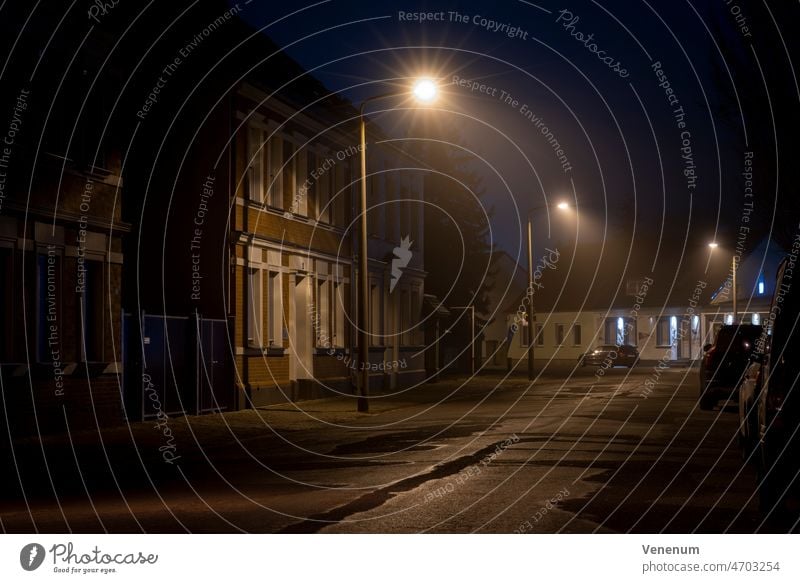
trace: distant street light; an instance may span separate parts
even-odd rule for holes
[[[409,90],[395,92],[373,96],[362,101],[359,108],[361,177],[360,208],[361,217],[360,224],[359,273],[358,313],[357,317],[359,361],[361,380],[358,399],[358,412],[365,412],[369,410],[368,396],[369,392],[369,368],[368,323],[367,310],[369,293],[368,260],[367,196],[366,143],[366,125],[364,115],[364,108],[367,103],[380,99],[405,95],[411,95],[419,102],[429,104],[435,100],[438,94],[438,88],[436,83],[432,78],[425,77],[417,80]]]
[[[737,288],[737,257],[736,253],[733,253],[732,258],[731,270],[732,274],[732,298],[733,320],[734,325],[738,320],[738,311]],[[713,251],[719,247],[718,243],[713,241],[708,243],[709,248]]]
[[[526,316],[528,328],[528,345],[527,356],[528,380],[534,380],[534,336],[533,332],[534,328],[533,317],[533,287],[534,283],[533,278],[533,230],[531,217],[533,212],[544,208],[548,208],[551,205],[543,205],[529,210],[527,214],[527,248],[528,270],[528,287],[526,291],[529,300],[527,306],[527,312]],[[555,205],[559,210],[565,211],[571,208],[567,202],[563,201]]]

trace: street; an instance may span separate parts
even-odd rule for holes
[[[151,421],[115,429],[99,437],[93,432],[74,433],[69,439],[26,440],[3,452],[4,478],[0,519],[5,532],[270,532],[437,533],[769,532],[772,527],[759,516],[754,472],[741,458],[736,439],[737,418],[735,406],[702,413],[697,406],[697,370],[685,367],[666,370],[651,391],[646,385],[654,370],[644,363],[631,372],[617,367],[598,379],[592,370],[561,370],[541,376],[532,386],[522,376],[488,375],[475,377],[465,384],[452,378],[373,401],[370,414],[355,414],[355,401],[343,398],[288,404],[226,414],[168,419],[174,439],[166,457],[162,431]]]

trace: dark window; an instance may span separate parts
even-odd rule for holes
[[[316,181],[311,174],[317,172],[317,155],[313,152],[309,151],[307,154],[307,179],[305,184],[307,188],[306,192],[307,204],[307,216],[313,219],[318,218],[317,209],[317,198]]]
[[[535,342],[537,346],[544,346],[544,341],[543,324],[538,324],[538,322],[535,326],[536,335],[535,333]]]
[[[564,328],[565,328],[563,324],[555,324],[555,341],[557,346],[561,346],[564,342],[565,331]]]
[[[79,308],[81,312],[79,315],[82,326],[78,340],[81,348],[81,353],[83,361],[94,362],[103,361],[103,341],[104,295],[103,290],[104,276],[103,263],[99,261],[86,261],[85,283],[83,292],[79,294],[80,301]]]
[[[657,346],[662,347],[670,346],[671,344],[670,324],[669,317],[660,317],[657,324],[656,336],[657,336],[656,340]]]
[[[46,362],[52,360],[54,356],[60,358],[61,335],[63,331],[63,326],[60,320],[61,294],[61,261],[59,256],[52,251],[48,253],[41,253],[37,255],[37,317],[36,322],[37,330],[36,341],[38,362]]]

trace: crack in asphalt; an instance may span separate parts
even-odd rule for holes
[[[349,516],[376,508],[383,504],[396,494],[409,491],[427,482],[443,478],[457,473],[481,460],[502,444],[506,444],[506,448],[510,447],[506,438],[492,443],[468,455],[435,465],[430,471],[403,479],[361,496],[345,504],[324,512],[309,517],[301,521],[289,525],[277,532],[281,534],[298,533],[307,534],[316,533],[327,526],[341,522]],[[526,440],[520,439],[515,445]]]

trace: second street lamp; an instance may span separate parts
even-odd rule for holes
[[[527,214],[527,248],[528,286],[526,292],[528,298],[526,320],[527,320],[528,336],[527,362],[528,378],[531,382],[535,378],[534,369],[534,327],[533,316],[534,318],[533,301],[534,274],[533,265],[533,235],[532,216],[533,212],[539,210],[550,207],[550,205],[544,205],[529,210]],[[563,212],[570,208],[568,202],[561,202],[554,206]]]
[[[357,316],[360,381],[358,388],[358,412],[365,412],[369,411],[369,346],[368,319],[367,315],[369,287],[368,262],[367,196],[366,125],[364,110],[366,103],[380,99],[407,95],[411,95],[418,101],[425,104],[433,103],[438,94],[438,88],[436,82],[430,78],[419,78],[410,90],[377,95],[361,101],[359,112],[360,156],[361,175],[360,180],[360,202],[359,207],[361,216],[359,234],[359,278]]]

